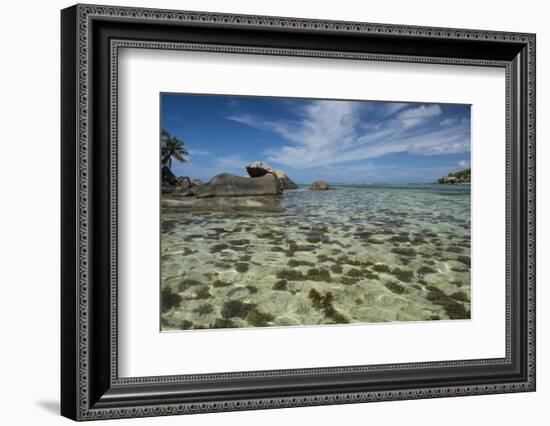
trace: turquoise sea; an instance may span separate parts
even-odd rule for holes
[[[313,191],[302,185],[296,190],[286,190],[281,196],[253,197],[263,203],[277,205],[281,212],[240,211],[232,213],[163,209],[161,219],[161,330],[309,325],[462,319],[470,319],[470,185],[427,185],[335,185],[335,190]]]

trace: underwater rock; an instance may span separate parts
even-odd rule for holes
[[[330,185],[327,182],[323,181],[316,181],[312,183],[309,188],[311,190],[327,190],[331,189]]]
[[[193,197],[177,198],[174,195],[174,198],[163,197],[161,203],[162,208],[177,211],[210,212],[216,211],[217,212],[259,212],[280,213],[285,211],[285,209],[273,203],[245,198],[235,197],[224,197],[202,198]]]
[[[174,192],[175,186],[173,185],[171,185],[165,182],[162,183],[162,189],[161,187],[162,194],[171,194]]]
[[[282,188],[280,182],[274,174],[268,173],[261,177],[252,179],[225,173],[216,176],[209,182],[194,189],[194,194],[198,197],[221,197],[248,196],[271,195],[278,195],[282,193]]]
[[[187,187],[184,187],[176,186],[168,193],[170,194],[174,197],[185,197],[193,195],[193,192],[191,188]]]

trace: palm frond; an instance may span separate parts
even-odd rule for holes
[[[174,158],[178,161],[183,163],[187,162],[185,156],[190,154],[189,153],[184,146],[184,142],[180,140],[175,136],[171,136],[167,130],[163,128],[161,131],[161,165],[171,167],[172,163],[172,158]]]

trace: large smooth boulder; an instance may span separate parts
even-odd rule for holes
[[[289,189],[298,189],[298,186],[290,179],[286,173],[279,169],[274,169],[275,174],[279,180],[284,190]]]
[[[277,177],[273,173],[268,173],[261,177],[254,178],[254,179],[224,173],[216,176],[209,182],[194,189],[194,194],[198,197],[221,197],[244,196],[277,195],[282,194],[282,187]]]
[[[331,189],[330,185],[327,182],[323,181],[316,181],[312,183],[309,188],[311,190],[327,190]]]
[[[247,172],[250,177],[254,178],[263,176],[269,173],[274,174],[279,180],[283,189],[297,189],[298,187],[288,176],[284,171],[271,167],[268,163],[262,162],[257,161],[250,164],[246,167]]]

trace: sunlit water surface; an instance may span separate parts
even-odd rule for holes
[[[416,321],[470,318],[470,185],[359,185],[355,186],[336,186],[335,190],[313,191],[301,186],[298,190],[289,190],[279,197],[262,197],[257,199],[285,208],[285,213],[206,213],[163,211],[161,222],[161,330],[271,326],[286,326],[399,321]]]

